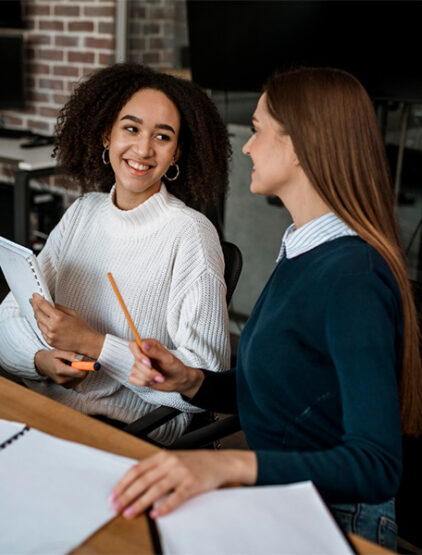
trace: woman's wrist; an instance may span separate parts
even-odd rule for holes
[[[45,377],[46,377],[46,375],[43,370],[43,366],[42,362],[45,355],[48,351],[44,349],[37,351],[34,357],[34,366],[36,371],[40,376]]]
[[[256,483],[258,474],[258,466],[256,453],[254,451],[242,450],[225,450],[224,453],[227,457],[226,461],[228,472],[228,482],[235,483],[240,483],[243,485],[253,485]]]
[[[193,398],[196,394],[200,388],[205,378],[204,373],[199,369],[186,366],[187,371],[184,383],[182,385],[182,389],[180,393],[189,398]]]
[[[83,355],[96,361],[100,356],[103,346],[105,339],[105,335],[102,334],[93,330],[88,334],[84,334],[83,340],[78,348],[78,352]]]

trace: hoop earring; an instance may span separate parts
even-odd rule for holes
[[[169,181],[174,181],[179,178],[180,173],[180,169],[177,163],[172,163],[170,167],[174,166],[176,169],[176,174],[175,176],[171,178],[167,176],[167,173],[164,174],[164,177]]]
[[[102,153],[102,160],[104,165],[106,165],[110,164],[110,160],[109,155],[108,153],[108,161],[106,160],[106,156],[108,152],[108,149],[106,148],[105,147]]]

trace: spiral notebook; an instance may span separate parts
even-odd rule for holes
[[[46,347],[50,348],[44,339],[38,326],[30,303],[33,293],[38,293],[52,304],[54,304],[34,253],[29,249],[0,236],[0,265],[7,283],[21,310],[35,332],[41,341]]]
[[[107,498],[115,484],[136,461],[97,449],[57,438],[22,424],[0,419],[0,554],[66,554],[80,544],[115,516],[108,502]]]

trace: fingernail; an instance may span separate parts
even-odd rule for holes
[[[158,508],[154,508],[149,512],[149,516],[152,518],[155,518],[159,516],[160,514],[160,512]]]
[[[164,383],[165,379],[163,376],[156,376],[154,379],[155,382],[158,383]]]
[[[108,502],[111,504],[113,504],[116,498],[116,494],[113,492],[112,491],[108,497]]]
[[[142,361],[143,364],[149,368],[151,368],[151,364],[149,360],[145,358],[143,358]]]
[[[133,508],[131,507],[128,508],[124,510],[123,515],[125,517],[130,517],[134,516],[134,512],[135,512]]]
[[[151,347],[149,343],[144,341],[143,344],[143,348],[145,348],[145,350],[150,350]]]
[[[115,512],[119,512],[120,511],[122,507],[120,503],[116,501],[113,501],[112,504],[112,508]]]
[[[84,356],[79,354],[79,355],[76,356],[76,360],[82,361],[84,357]]]

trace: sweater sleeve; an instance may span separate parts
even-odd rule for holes
[[[168,327],[172,338],[173,344],[178,345],[178,349],[170,349],[173,354],[189,366],[204,367],[214,371],[220,370],[229,365],[229,357],[228,318],[225,297],[225,285],[218,279],[210,274],[205,274],[187,289],[185,296],[178,305],[177,316],[170,312]],[[129,383],[129,378],[134,361],[133,356],[128,347],[129,342],[107,333],[102,351],[98,360],[109,375],[131,390],[145,401],[152,404],[170,406],[186,412],[198,412],[202,410],[185,401],[180,394],[159,392],[146,387],[140,388]]]
[[[12,293],[9,293],[0,306],[0,364],[9,372],[26,379],[41,381],[46,379],[38,374],[35,368],[34,361],[35,355],[38,351],[47,348],[41,342],[20,310]],[[75,201],[51,233],[43,249],[38,257],[38,261],[50,292],[54,301],[56,292],[55,290],[57,269],[60,252],[64,238],[65,232],[71,221],[79,203]]]
[[[332,287],[326,315],[325,332],[329,352],[336,369],[340,390],[343,418],[343,434],[341,442],[331,448],[309,452],[291,451],[257,451],[259,484],[277,483],[281,484],[311,479],[330,503],[358,502],[379,503],[396,495],[401,473],[401,431],[396,368],[399,364],[397,359],[400,348],[397,331],[401,316],[401,306],[391,287],[371,273],[340,278]]]

